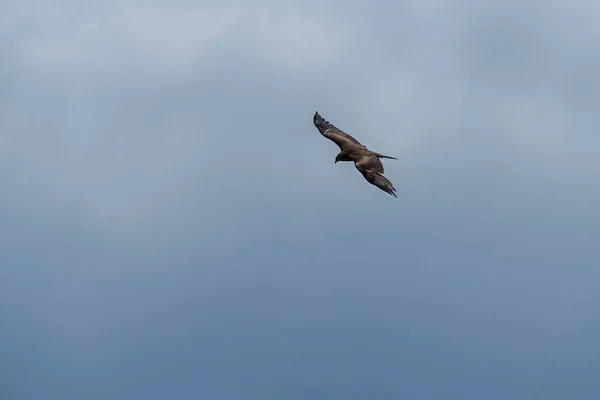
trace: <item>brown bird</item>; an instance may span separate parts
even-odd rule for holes
[[[322,135],[334,142],[340,147],[341,151],[335,158],[335,164],[339,161],[352,161],[357,169],[368,182],[389,194],[397,198],[393,184],[383,174],[385,169],[379,158],[398,159],[371,151],[350,135],[341,130],[322,117],[316,112],[313,118],[313,123]]]

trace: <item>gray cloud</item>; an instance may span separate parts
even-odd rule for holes
[[[0,391],[15,398],[297,398],[582,398],[597,397],[598,319],[598,198],[597,76],[598,10],[586,3],[506,2],[472,3],[439,1],[370,4],[366,2],[209,3],[110,2],[94,7],[64,0],[57,2],[3,2],[0,11],[0,182],[4,188],[0,210]],[[372,148],[399,157],[384,166],[400,197],[392,200],[365,183],[351,165],[333,165],[336,148],[316,132],[310,118],[316,110]]]

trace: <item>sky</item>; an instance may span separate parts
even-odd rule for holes
[[[597,399],[600,395],[600,178],[600,74],[600,3],[584,1],[499,0],[315,1],[158,1],[109,0],[92,4],[70,0],[0,2],[0,396],[3,400],[136,399],[489,399]],[[399,158],[384,161],[386,175],[397,188],[398,200],[368,184],[350,163],[333,163],[339,148],[319,134],[311,122],[316,111],[373,150]]]

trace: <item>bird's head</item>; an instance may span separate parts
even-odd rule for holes
[[[347,151],[342,151],[336,155],[335,162],[336,163],[340,161],[352,161],[352,159],[351,154]]]

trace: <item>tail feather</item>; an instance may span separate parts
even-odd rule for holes
[[[375,152],[372,153],[379,158],[381,158],[392,159],[397,160],[397,158],[389,156],[388,156]]]

